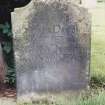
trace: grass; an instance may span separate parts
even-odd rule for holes
[[[81,94],[83,95],[77,98],[75,97],[76,98],[64,97],[66,96],[57,97],[56,100],[53,100],[51,101],[47,99],[42,100],[33,102],[31,103],[17,104],[20,105],[105,105],[105,92],[101,91],[99,91],[95,92],[97,93],[93,92],[87,93],[89,92],[86,93],[85,91],[85,94]]]
[[[92,34],[91,49],[91,74],[92,80],[91,78],[92,83],[95,83],[95,85],[102,86],[102,88],[105,84],[105,5],[98,7],[95,9],[91,10],[92,14]]]

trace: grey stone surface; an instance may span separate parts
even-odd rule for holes
[[[28,13],[24,19],[24,23],[21,23],[21,19],[20,19],[22,14],[18,12],[14,13],[13,18],[13,24],[14,28],[13,28],[15,36],[14,39],[15,39],[14,44],[16,61],[17,79],[17,91],[19,96],[26,94],[35,93],[46,92],[50,91],[51,92],[57,92],[74,89],[83,89],[87,87],[89,79],[89,74],[90,52],[90,35],[91,29],[90,20],[90,16],[87,11],[87,10],[70,3],[66,2],[56,2],[52,1],[47,2],[35,1],[36,2],[32,2],[30,6],[23,11],[23,13],[27,11],[28,11]],[[15,19],[18,19],[18,22],[15,22]],[[20,27],[15,27],[18,26]]]

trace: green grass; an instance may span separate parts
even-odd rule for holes
[[[57,97],[56,100],[52,101],[51,101],[47,99],[42,100],[38,101],[35,101],[31,103],[17,104],[20,105],[105,105],[105,93],[102,91],[98,91],[98,93],[93,92],[89,93],[85,93],[85,95],[83,95],[77,98],[72,98],[61,96],[63,97]]]
[[[92,51],[91,56],[91,75],[92,79],[95,79],[96,81],[96,79],[104,84],[105,82],[105,39],[104,41],[105,37],[105,33],[100,33],[102,34],[96,35],[96,34],[92,36],[92,48],[91,53]]]
[[[92,43],[91,48],[92,46],[91,53],[91,73],[95,75],[98,75],[105,76],[105,32],[97,33],[97,31],[95,35],[93,34],[92,38],[92,42],[90,43]]]
[[[105,5],[103,6],[102,7],[102,8],[99,7],[95,9],[91,10],[92,14],[92,34],[91,49],[91,72],[92,82],[93,82],[97,85],[101,85],[101,86],[105,85]]]
[[[105,93],[99,93],[99,95],[96,95],[84,100],[82,99],[75,105],[105,105]]]

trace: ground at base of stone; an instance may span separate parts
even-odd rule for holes
[[[7,84],[0,84],[0,99],[3,98],[9,98],[16,99],[16,88],[13,87]],[[1,105],[1,104],[0,103],[0,105]]]
[[[16,105],[16,100],[11,98],[0,98],[0,105]]]

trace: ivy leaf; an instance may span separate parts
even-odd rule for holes
[[[9,23],[6,22],[5,25],[5,27],[9,29],[10,27]]]
[[[8,29],[6,28],[3,29],[3,34],[8,34]]]
[[[0,24],[0,29],[2,29],[3,34],[7,34],[8,35],[11,30],[11,28],[9,24],[9,23],[6,22],[5,24]]]
[[[11,49],[11,44],[9,43],[4,43],[4,45],[3,49],[6,53],[10,53]]]

